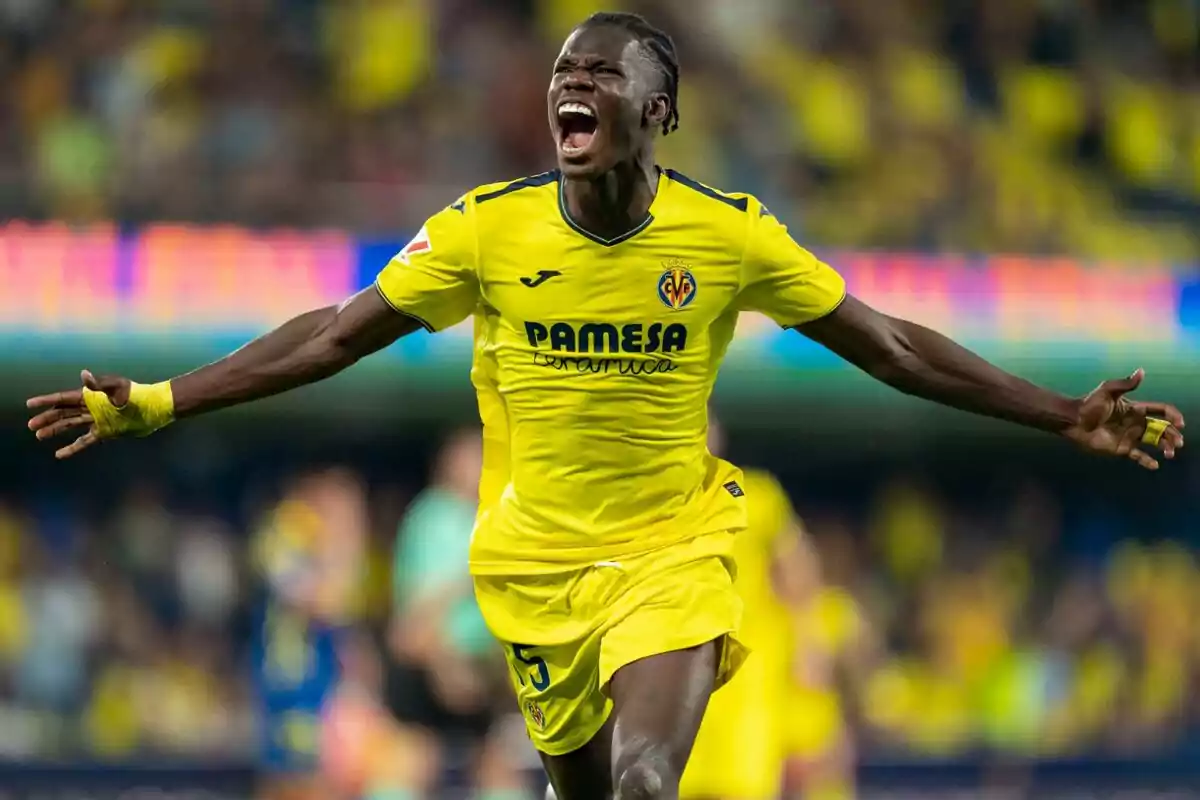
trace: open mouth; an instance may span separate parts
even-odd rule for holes
[[[559,104],[557,111],[561,139],[560,144],[563,153],[567,155],[577,155],[587,151],[595,139],[598,128],[598,122],[594,109],[582,103],[569,101]]]

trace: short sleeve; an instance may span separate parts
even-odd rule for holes
[[[476,307],[479,292],[476,267],[476,250],[473,204],[463,199],[430,218],[413,239],[383,268],[376,279],[375,286],[386,301],[399,312],[415,318],[430,332],[444,330],[466,319]]]
[[[753,216],[744,260],[743,283],[738,301],[739,310],[762,312],[783,327],[790,327],[821,318],[836,309],[846,295],[845,281],[839,273],[796,243],[782,224],[760,203],[752,201],[749,211]]]

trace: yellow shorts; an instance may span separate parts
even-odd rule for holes
[[[786,660],[769,651],[756,648],[746,660],[736,679],[711,700],[681,783],[680,794],[683,798],[734,797],[744,800],[773,800],[781,795],[786,758],[785,729],[787,708],[784,702],[788,688]]]
[[[481,612],[493,633],[503,644],[512,680],[534,746],[544,754],[561,755],[582,747],[601,729],[612,708],[606,689],[614,673],[625,665],[644,658],[724,639],[717,681],[719,687],[735,674],[747,651],[732,638],[740,623],[741,602],[733,588],[733,566],[727,555],[732,534],[713,534],[638,556],[553,575],[511,576],[475,576],[475,590]]]

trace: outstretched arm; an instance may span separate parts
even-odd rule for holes
[[[368,287],[341,304],[311,311],[294,318],[222,359],[171,380],[176,417],[183,418],[271,396],[330,377],[421,327],[417,320],[397,312],[386,303],[375,287]]]
[[[1175,407],[1164,403],[1131,402],[1124,396],[1140,385],[1143,375],[1140,369],[1127,378],[1107,381],[1083,398],[1069,398],[1009,374],[937,332],[911,322],[884,315],[851,296],[847,296],[830,314],[794,327],[800,333],[821,344],[875,378],[903,392],[952,407],[1065,436],[1088,450],[1125,456],[1152,470],[1159,462],[1137,447],[1142,442],[1158,445],[1169,459],[1182,444],[1183,417]],[[1156,417],[1166,422],[1157,428]]]
[[[470,315],[478,301],[472,203],[465,199],[429,218],[418,234],[379,273],[374,286],[358,293],[342,304],[307,312],[218,361],[168,381],[143,386],[121,377],[95,378],[89,371],[82,372],[83,388],[34,398],[26,406],[39,411],[28,423],[40,440],[80,428],[87,429],[75,442],[56,451],[57,458],[66,458],[101,440],[122,436],[146,436],[175,420],[263,398],[330,377],[420,327],[435,331],[451,327]]]
[[[1080,401],[1043,388],[1005,372],[941,334],[917,324],[880,313],[852,296],[846,296],[840,305],[828,315],[795,328],[798,332],[819,343],[873,377],[902,392],[963,410],[1006,420],[1053,433],[1062,433],[1078,422]]]
[[[77,440],[55,452],[58,458],[66,458],[105,438],[124,435],[146,435],[176,419],[252,401],[328,378],[422,326],[418,321],[393,309],[373,286],[340,304],[304,313],[218,361],[160,384],[144,385],[116,376],[96,378],[86,370],[82,376],[84,388],[31,398],[26,406],[41,411],[28,422],[40,440],[81,428],[87,429]]]

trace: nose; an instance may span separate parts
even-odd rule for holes
[[[590,72],[576,69],[566,74],[562,87],[566,90],[580,90],[589,91],[595,87]]]

